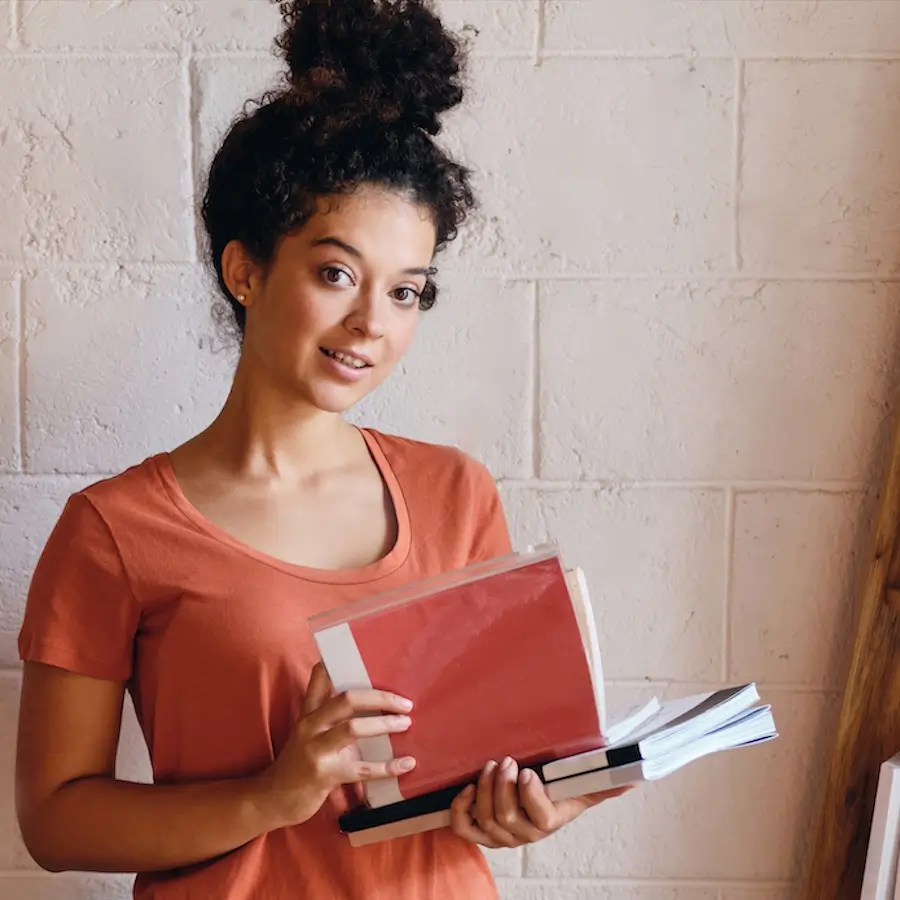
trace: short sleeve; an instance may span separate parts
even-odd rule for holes
[[[495,480],[484,465],[473,462],[473,496],[472,509],[476,511],[473,523],[473,538],[470,559],[472,563],[487,560],[513,552],[506,518],[501,499]]]
[[[23,623],[19,635],[19,656],[24,661],[40,662],[88,676],[112,680],[129,680],[132,670],[133,646],[139,619],[138,604],[131,589],[118,547],[105,521],[93,504],[84,494],[75,494],[68,501],[41,554],[30,584]]]

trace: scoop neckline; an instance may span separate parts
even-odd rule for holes
[[[361,567],[331,570],[299,565],[266,553],[240,540],[207,518],[187,499],[175,474],[169,451],[163,451],[150,458],[169,498],[182,515],[190,521],[197,529],[234,550],[254,560],[303,580],[324,584],[360,584],[382,578],[396,571],[408,559],[411,543],[409,512],[400,483],[390,462],[375,434],[370,429],[354,426],[363,438],[389,493],[397,522],[397,534],[393,546],[380,559]]]

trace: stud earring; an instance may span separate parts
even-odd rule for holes
[[[242,304],[244,304],[247,297],[243,294],[241,294],[237,296],[237,300]]]

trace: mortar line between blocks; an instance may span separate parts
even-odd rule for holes
[[[740,272],[743,268],[742,245],[740,223],[740,200],[742,192],[743,164],[743,113],[744,91],[744,64],[742,59],[738,58],[735,62],[735,80],[733,138],[734,145],[733,194],[733,259],[735,271]]]
[[[541,353],[540,330],[540,283],[535,281],[532,285],[532,351],[530,384],[531,396],[532,436],[532,472],[535,479],[540,479],[542,464],[541,429]]]
[[[537,5],[535,13],[535,39],[533,55],[533,65],[536,67],[540,66],[543,58],[543,52],[546,22],[546,0],[537,0]]]
[[[627,480],[606,480],[530,479],[499,477],[499,481],[506,487],[547,491],[593,490],[602,491],[633,490],[698,490],[721,491],[732,489],[734,493],[783,492],[818,493],[857,493],[867,491],[872,485],[865,481],[799,481],[747,480],[743,481],[705,480]]]
[[[735,491],[730,487],[725,490],[725,523],[724,548],[725,552],[724,567],[724,598],[722,627],[723,631],[722,682],[727,685],[731,676],[732,663],[732,595],[735,537],[736,500]]]
[[[616,61],[658,61],[689,59],[732,60],[734,55],[722,53],[714,53],[706,55],[689,48],[650,49],[636,50],[585,49],[542,48],[542,57],[546,59],[562,59]]]
[[[38,270],[38,260],[0,258],[0,267],[15,272],[22,273],[31,277],[39,271],[64,274],[75,273],[114,273],[121,271],[144,269],[151,269],[169,271],[182,271],[197,267],[199,261],[187,259],[177,261],[169,260],[138,259],[115,261],[117,260],[98,260],[89,262],[69,261],[64,260],[41,262]]]
[[[27,472],[16,472],[0,473],[0,480],[11,477],[21,479],[23,475],[28,477],[29,482],[38,483],[48,480],[73,479],[82,479],[86,478],[99,480],[112,478],[122,471],[109,471],[97,470],[95,471],[85,471],[77,472],[73,471]]]
[[[668,888],[676,887],[720,890],[737,889],[776,890],[793,887],[796,882],[788,879],[781,880],[765,879],[756,880],[748,879],[720,879],[679,877],[655,878],[620,876],[612,877],[563,877],[550,875],[527,877],[520,880],[527,885],[557,887],[563,882],[568,886],[583,887],[609,887]],[[497,881],[502,884],[512,884],[519,880],[514,877],[498,876]]]
[[[17,425],[18,431],[19,469],[23,474],[28,472],[27,459],[27,414],[26,410],[27,392],[26,316],[24,278],[19,274],[16,279],[15,298],[18,322],[18,339],[16,376],[17,380],[18,421]]]
[[[179,59],[181,54],[177,49],[151,50],[110,51],[98,50],[64,50],[55,48],[46,50],[39,49],[20,52],[15,52],[11,50],[0,51],[0,59],[5,58],[27,59],[53,61],[80,60],[96,61],[125,60],[162,60],[173,61]]]
[[[542,53],[543,58],[582,59],[641,61],[695,59],[715,61],[734,61],[734,54],[725,50],[705,52],[688,47],[672,47],[667,48],[624,50],[619,49],[561,48],[545,48]],[[797,62],[801,63],[890,62],[900,61],[900,52],[847,52],[743,53],[740,58],[746,62]]]
[[[199,145],[198,122],[198,93],[192,51],[189,44],[186,48],[183,65],[184,69],[183,75],[186,94],[188,122],[187,127],[187,136],[188,144],[187,163],[189,167],[188,182],[190,193],[192,214],[190,218],[191,224],[191,244],[192,264],[199,260],[199,219],[193,212],[196,208],[198,200]]]
[[[725,270],[718,272],[674,272],[670,271],[648,272],[594,272],[572,273],[536,271],[513,274],[479,270],[466,271],[474,277],[501,279],[508,283],[518,283],[534,281],[553,282],[687,282],[709,284],[737,282],[792,283],[863,283],[886,284],[900,283],[900,273],[886,273],[882,274],[857,272],[831,273],[814,272],[804,273],[764,272]]]
[[[10,28],[8,36],[8,48],[13,51],[17,50],[21,45],[21,26],[22,22],[21,9],[21,4],[22,0],[10,0]]]

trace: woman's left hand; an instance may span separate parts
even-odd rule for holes
[[[515,761],[507,758],[499,766],[493,761],[487,765],[479,777],[477,785],[470,785],[454,799],[451,809],[451,829],[460,837],[492,849],[517,847],[544,839],[572,821],[588,809],[605,800],[619,796],[631,788],[625,787],[557,802],[550,801],[543,784],[534,772],[527,769],[520,771]]]

